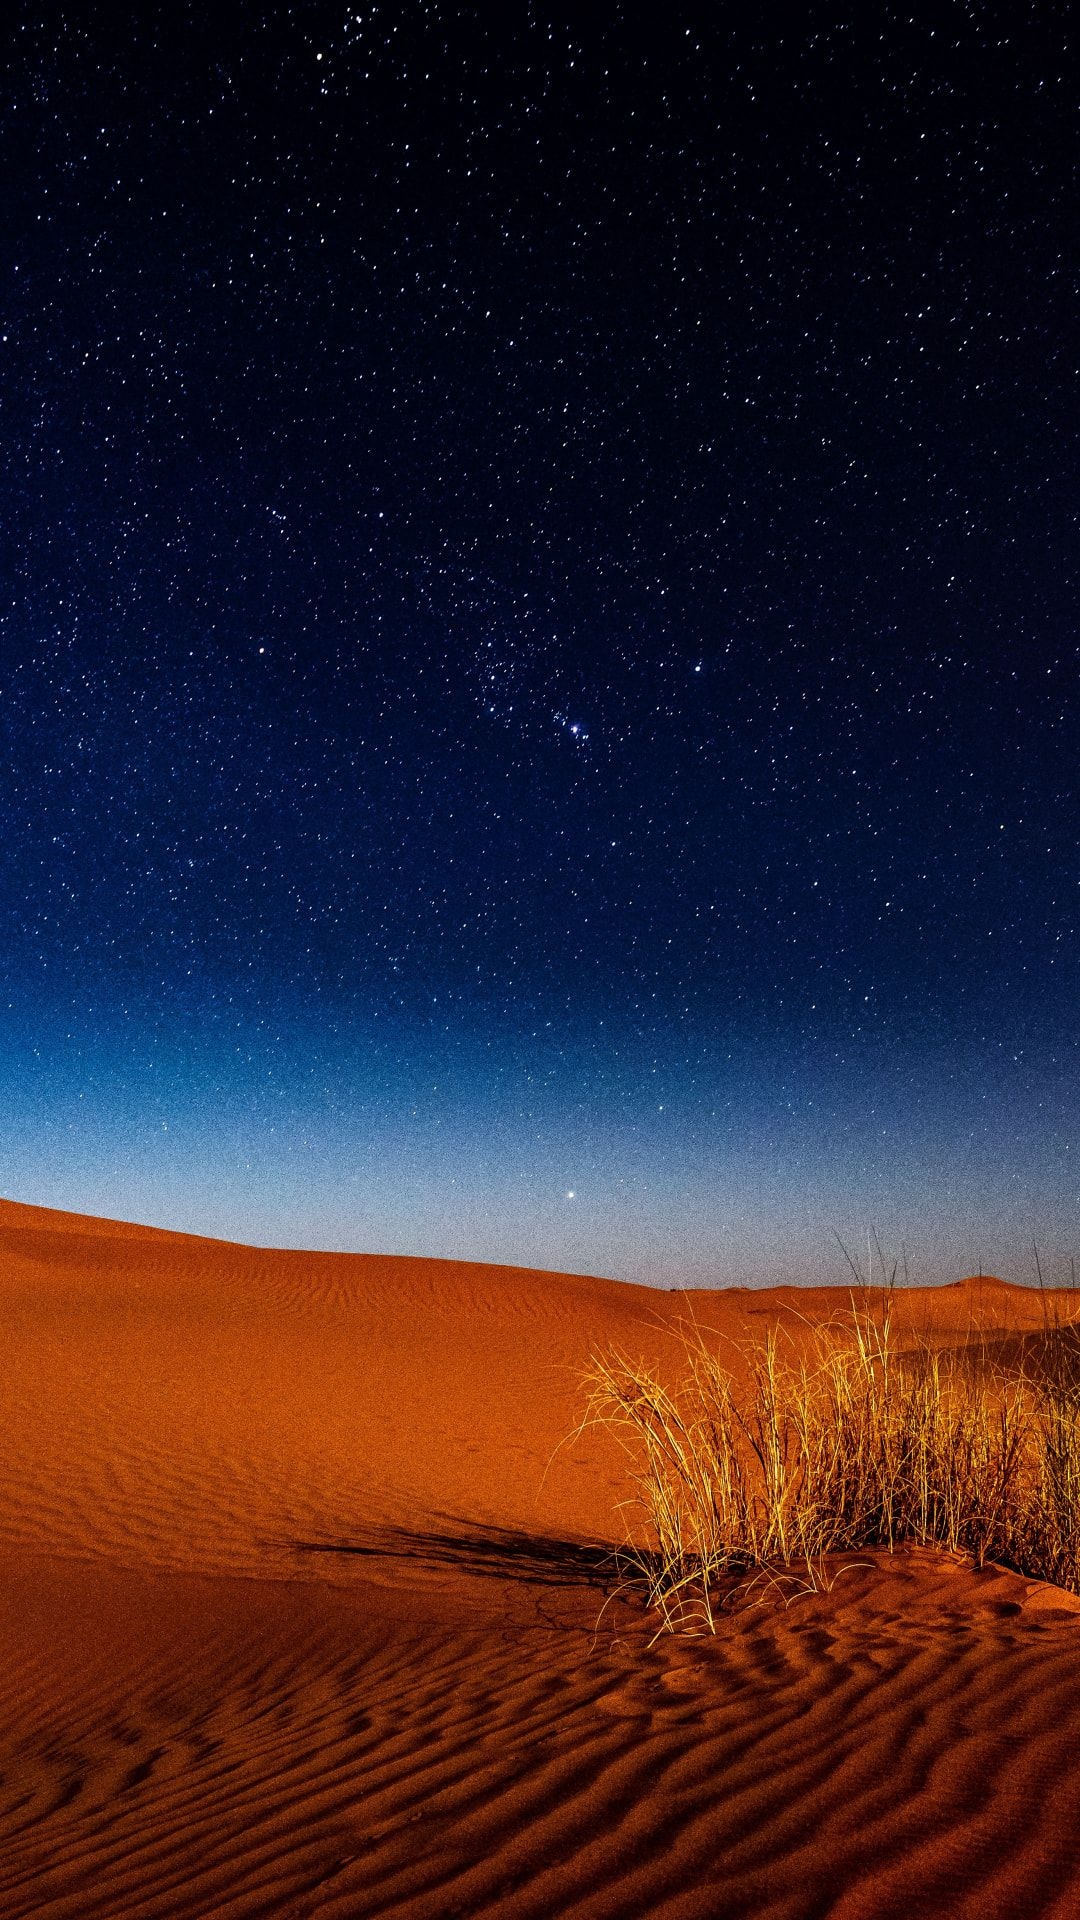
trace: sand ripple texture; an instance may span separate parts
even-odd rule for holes
[[[791,1592],[722,1616],[716,1639],[651,1639],[641,1612],[615,1594],[608,1557],[618,1465],[585,1435],[544,1474],[552,1444],[573,1424],[574,1374],[594,1340],[651,1341],[662,1363],[675,1307],[610,1283],[421,1263],[321,1261],[305,1295],[303,1257],[266,1254],[3,1206],[4,1417],[0,1422],[0,1915],[96,1920],[198,1916],[595,1916],[597,1920],[731,1916],[1080,1916],[1080,1611],[1068,1595],[921,1552],[837,1567],[830,1592]],[[931,1304],[947,1335],[971,1306],[961,1295]],[[718,1295],[704,1305],[733,1324],[748,1304]]]
[[[5,1673],[0,1910],[7,1916],[324,1915],[508,1916],[917,1915],[1075,1915],[1080,1814],[1080,1634],[1073,1615],[1025,1609],[1025,1585],[1009,1576],[939,1575],[929,1566],[878,1569],[861,1591],[800,1601],[727,1620],[715,1641],[646,1643],[635,1619],[595,1633],[564,1599],[530,1619],[477,1620],[452,1599],[441,1613],[362,1594],[113,1574],[102,1569],[24,1566],[6,1588],[9,1644],[19,1657]]]

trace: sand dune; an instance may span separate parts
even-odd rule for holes
[[[589,1349],[613,1341],[669,1366],[686,1300],[608,1281],[436,1261],[266,1252],[0,1202],[0,1309],[5,1358],[0,1425],[0,1832],[0,1912],[5,1916],[356,1915],[807,1916],[1080,1914],[1080,1611],[1070,1597],[995,1568],[978,1573],[932,1553],[861,1557],[829,1591],[724,1614],[716,1639],[660,1639],[629,1598],[614,1597],[607,1548],[619,1535],[625,1473],[606,1435],[573,1435]],[[1042,1325],[1039,1298],[989,1280],[901,1296],[899,1315],[943,1341],[963,1339],[974,1318],[1021,1335]],[[720,1332],[829,1317],[847,1297],[843,1290],[696,1293],[692,1311]]]

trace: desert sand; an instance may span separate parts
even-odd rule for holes
[[[687,1299],[613,1281],[434,1260],[271,1252],[0,1202],[0,1611],[0,1913],[4,1916],[407,1916],[780,1917],[1080,1915],[1080,1609],[1057,1589],[927,1551],[859,1556],[830,1589],[723,1612],[715,1638],[661,1637],[632,1595],[617,1595],[609,1548],[624,1534],[625,1465],[608,1434],[576,1431],[589,1351],[611,1343],[672,1366]],[[901,1294],[897,1313],[944,1343],[963,1339],[974,1319],[1020,1332],[1042,1324],[1039,1297],[992,1280]],[[833,1314],[842,1289],[695,1293],[694,1315],[720,1332]]]

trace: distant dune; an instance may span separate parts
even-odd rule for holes
[[[994,1568],[979,1573],[931,1552],[861,1556],[829,1592],[723,1615],[715,1639],[660,1639],[632,1599],[614,1596],[609,1551],[625,1532],[626,1463],[606,1433],[576,1431],[589,1352],[612,1343],[670,1369],[687,1312],[722,1337],[782,1320],[796,1331],[842,1309],[848,1288],[660,1292],[607,1280],[438,1260],[267,1251],[0,1202],[0,1612],[0,1914],[60,1917],[482,1915],[713,1920],[715,1916],[1077,1916],[1080,1908],[1080,1612],[1069,1596]],[[976,1323],[1020,1334],[1042,1326],[1041,1297],[986,1278],[896,1296],[900,1324],[954,1344]]]

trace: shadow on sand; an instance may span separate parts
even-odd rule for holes
[[[301,1553],[405,1560],[423,1568],[455,1571],[478,1577],[512,1579],[547,1587],[590,1587],[606,1590],[618,1585],[621,1579],[617,1552],[613,1545],[590,1545],[503,1527],[468,1528],[455,1526],[448,1516],[438,1516],[449,1523],[446,1531],[411,1530],[393,1527],[372,1531],[361,1538],[293,1541],[293,1548]]]
[[[1071,1395],[1080,1396],[1080,1323],[1070,1323],[1033,1330],[996,1329],[983,1331],[975,1330],[961,1343],[940,1348],[939,1357],[950,1360],[972,1373],[988,1372],[992,1376],[1022,1378],[1035,1388],[1052,1386]]]

